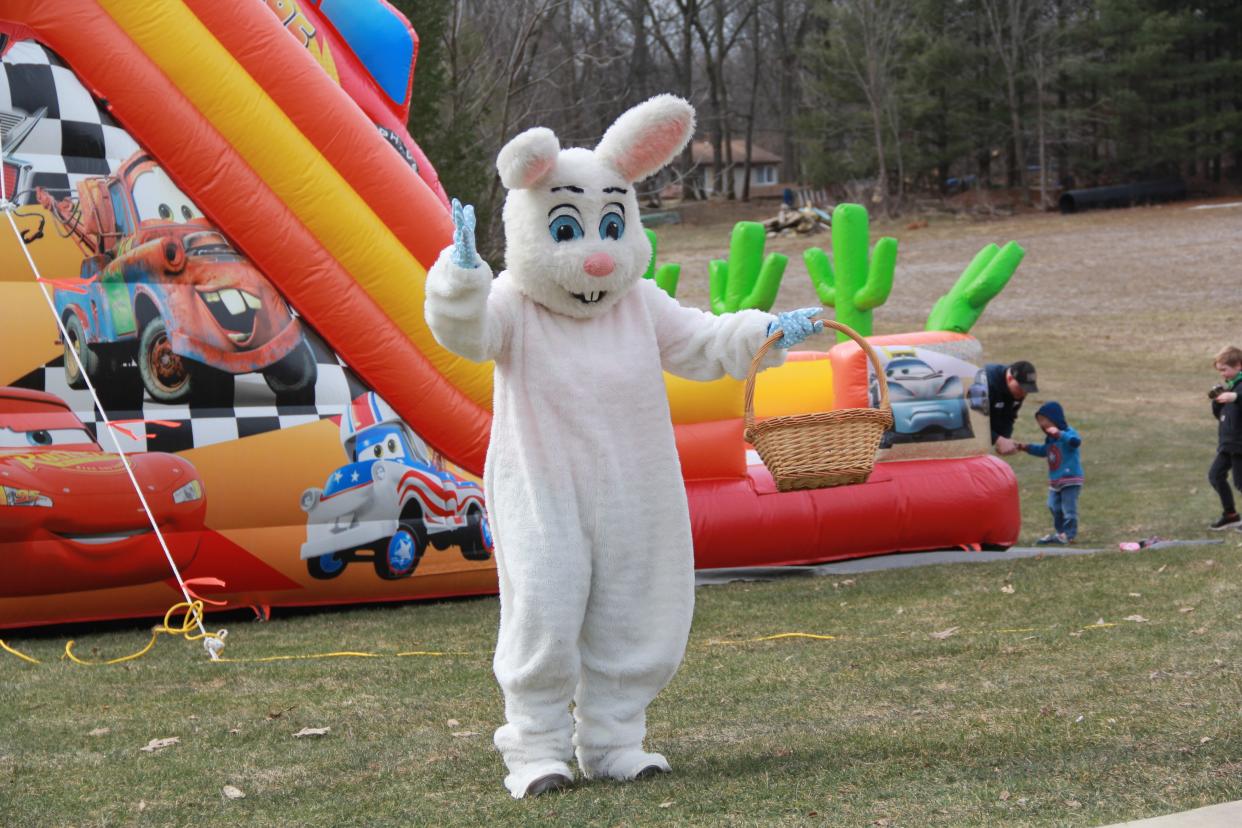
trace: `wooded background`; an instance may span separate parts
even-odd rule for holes
[[[710,141],[718,197],[749,199],[724,172],[730,165],[746,165],[751,146],[759,146],[781,156],[780,183],[824,188],[890,213],[904,209],[914,196],[950,194],[964,188],[1008,188],[1026,203],[1049,205],[1058,189],[1179,176],[1200,190],[1221,191],[1237,185],[1242,166],[1242,2],[1235,0],[695,0],[393,0],[420,34],[410,131],[436,166],[448,193],[478,206],[486,248],[497,241],[487,228],[504,198],[492,166],[498,148],[520,130],[539,124],[555,129],[563,145],[592,145],[622,110],[658,92],[673,92],[690,100],[699,112],[698,138]],[[680,165],[644,188],[650,193],[680,181],[688,185],[689,152]]]

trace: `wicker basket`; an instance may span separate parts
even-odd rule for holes
[[[746,383],[744,417],[745,439],[753,444],[780,491],[831,487],[865,482],[873,469],[877,450],[884,432],[892,428],[893,420],[885,374],[877,354],[867,342],[847,325],[824,319],[825,328],[843,332],[858,343],[874,366],[880,389],[879,408],[840,409],[819,413],[772,417],[760,423],[754,421],[754,395],[756,375],[761,361],[771,346],[782,337],[778,330],[764,342],[752,361]]]

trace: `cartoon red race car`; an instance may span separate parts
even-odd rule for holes
[[[325,580],[340,575],[351,561],[372,560],[378,576],[391,581],[411,575],[429,544],[440,551],[456,545],[468,561],[488,560],[494,548],[481,488],[476,483],[460,479],[429,459],[426,445],[375,392],[370,392],[357,396],[341,418],[340,435],[349,463],[330,474],[324,488],[307,488],[301,498],[301,506],[308,516],[307,539],[300,551],[312,577]]]
[[[72,389],[86,386],[71,352],[75,350],[90,380],[113,397],[108,406],[138,408],[143,386],[155,401],[168,404],[184,402],[229,405],[233,402],[233,377],[238,374],[261,372],[280,403],[313,404],[317,365],[299,322],[276,289],[200,212],[150,156],[140,151],[123,162],[114,175],[80,180],[77,200],[57,200],[40,187],[35,190],[40,204],[52,215],[64,234],[72,236],[85,255],[76,283],[56,285],[55,306],[68,334],[64,342],[66,379]]]
[[[105,452],[63,400],[50,393],[0,386],[0,560],[5,561],[0,579],[0,597],[56,594],[156,582],[172,576],[171,569],[119,455]],[[188,567],[197,553],[206,507],[204,486],[195,468],[182,457],[155,452],[126,455],[178,568]]]

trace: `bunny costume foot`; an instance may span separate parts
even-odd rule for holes
[[[582,751],[579,751],[579,765],[587,779],[606,778],[623,781],[636,781],[671,772],[671,768],[664,756],[658,753],[645,752],[639,749],[628,749],[600,755],[592,758],[584,758]]]
[[[566,763],[554,761],[546,761],[527,764],[515,763],[503,782],[513,798],[518,799],[542,795],[549,792],[563,790],[572,785],[573,773]]]
[[[687,503],[666,393],[664,371],[692,379],[743,378],[774,317],[756,310],[716,316],[679,304],[643,276],[652,250],[640,223],[636,184],[676,157],[693,133],[693,110],[681,99],[664,94],[623,113],[594,149],[562,149],[550,129],[531,128],[503,147],[496,163],[507,194],[503,214],[508,268],[494,280],[486,263],[475,260],[470,211],[455,208],[455,241],[427,274],[425,316],[439,344],[466,358],[495,362],[493,421],[483,479],[496,549],[501,611],[493,669],[504,694],[506,722],[494,737],[509,771],[505,786],[519,799],[548,774],[566,775],[574,752],[585,776],[624,779],[670,769],[663,755],[643,751],[647,705],[673,677],[684,655],[694,602],[692,545]],[[764,364],[783,362],[784,351],[773,350]]]
[[[561,791],[573,784],[569,776],[561,773],[552,773],[537,778],[526,787],[524,796],[532,797],[555,791]]]

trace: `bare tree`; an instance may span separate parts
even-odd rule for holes
[[[746,123],[745,144],[743,170],[743,189],[740,197],[744,201],[750,201],[750,191],[754,134],[759,84],[763,65],[761,57],[762,37],[760,16],[756,13],[758,0],[752,0],[751,17],[752,33],[750,38],[751,66],[752,75]]]
[[[1029,203],[1029,196],[1025,184],[1025,152],[1019,83],[1025,68],[1029,40],[1035,28],[1034,21],[1040,6],[1039,0],[979,0],[991,39],[992,47],[1004,70],[1007,102],[1009,107],[1012,150],[1011,157],[1011,185],[1020,188],[1024,202]]]
[[[1050,205],[1047,174],[1048,160],[1046,130],[1045,100],[1049,84],[1059,71],[1058,64],[1059,45],[1057,41],[1058,30],[1055,17],[1041,12],[1031,44],[1031,76],[1035,85],[1037,142],[1038,152],[1039,180],[1038,184],[1040,209],[1047,209]]]
[[[811,26],[813,3],[809,0],[775,0],[764,4],[771,12],[773,19],[772,46],[779,73],[776,120],[782,137],[781,155],[782,159],[781,180],[792,183],[800,178],[800,169],[794,125],[801,101],[802,54]]]
[[[698,17],[700,10],[699,0],[643,0],[653,22],[652,34],[669,60],[676,81],[675,85],[682,97],[689,101],[694,102],[694,22]],[[694,166],[691,142],[683,151],[680,163],[682,178],[682,194],[685,199],[697,197],[696,187],[692,173]]]
[[[473,126],[459,131],[460,139],[470,144],[469,153],[492,159],[502,144],[521,125],[532,124],[543,103],[536,91],[556,76],[563,59],[544,60],[543,53],[551,19],[572,8],[572,0],[514,0],[503,8],[487,0],[452,0],[444,46],[448,92],[444,115],[450,122]],[[481,249],[493,253],[499,250],[499,212],[501,203],[498,178],[491,174],[481,192],[475,194],[475,207],[486,234],[480,238]]]
[[[726,0],[708,0],[712,15],[710,33],[699,14],[692,21],[702,44],[709,85],[709,95],[713,116],[710,132],[713,151],[713,176],[716,190],[733,197],[732,136],[729,108],[729,89],[725,69],[727,61],[755,8],[754,2],[730,2]],[[733,31],[727,31],[731,22]]]
[[[866,100],[871,120],[877,171],[876,191],[871,199],[886,211],[890,210],[888,167],[885,137],[886,130],[893,122],[894,70],[900,55],[899,48],[905,26],[909,23],[904,0],[837,0],[832,6],[829,46],[846,78],[854,83]]]

